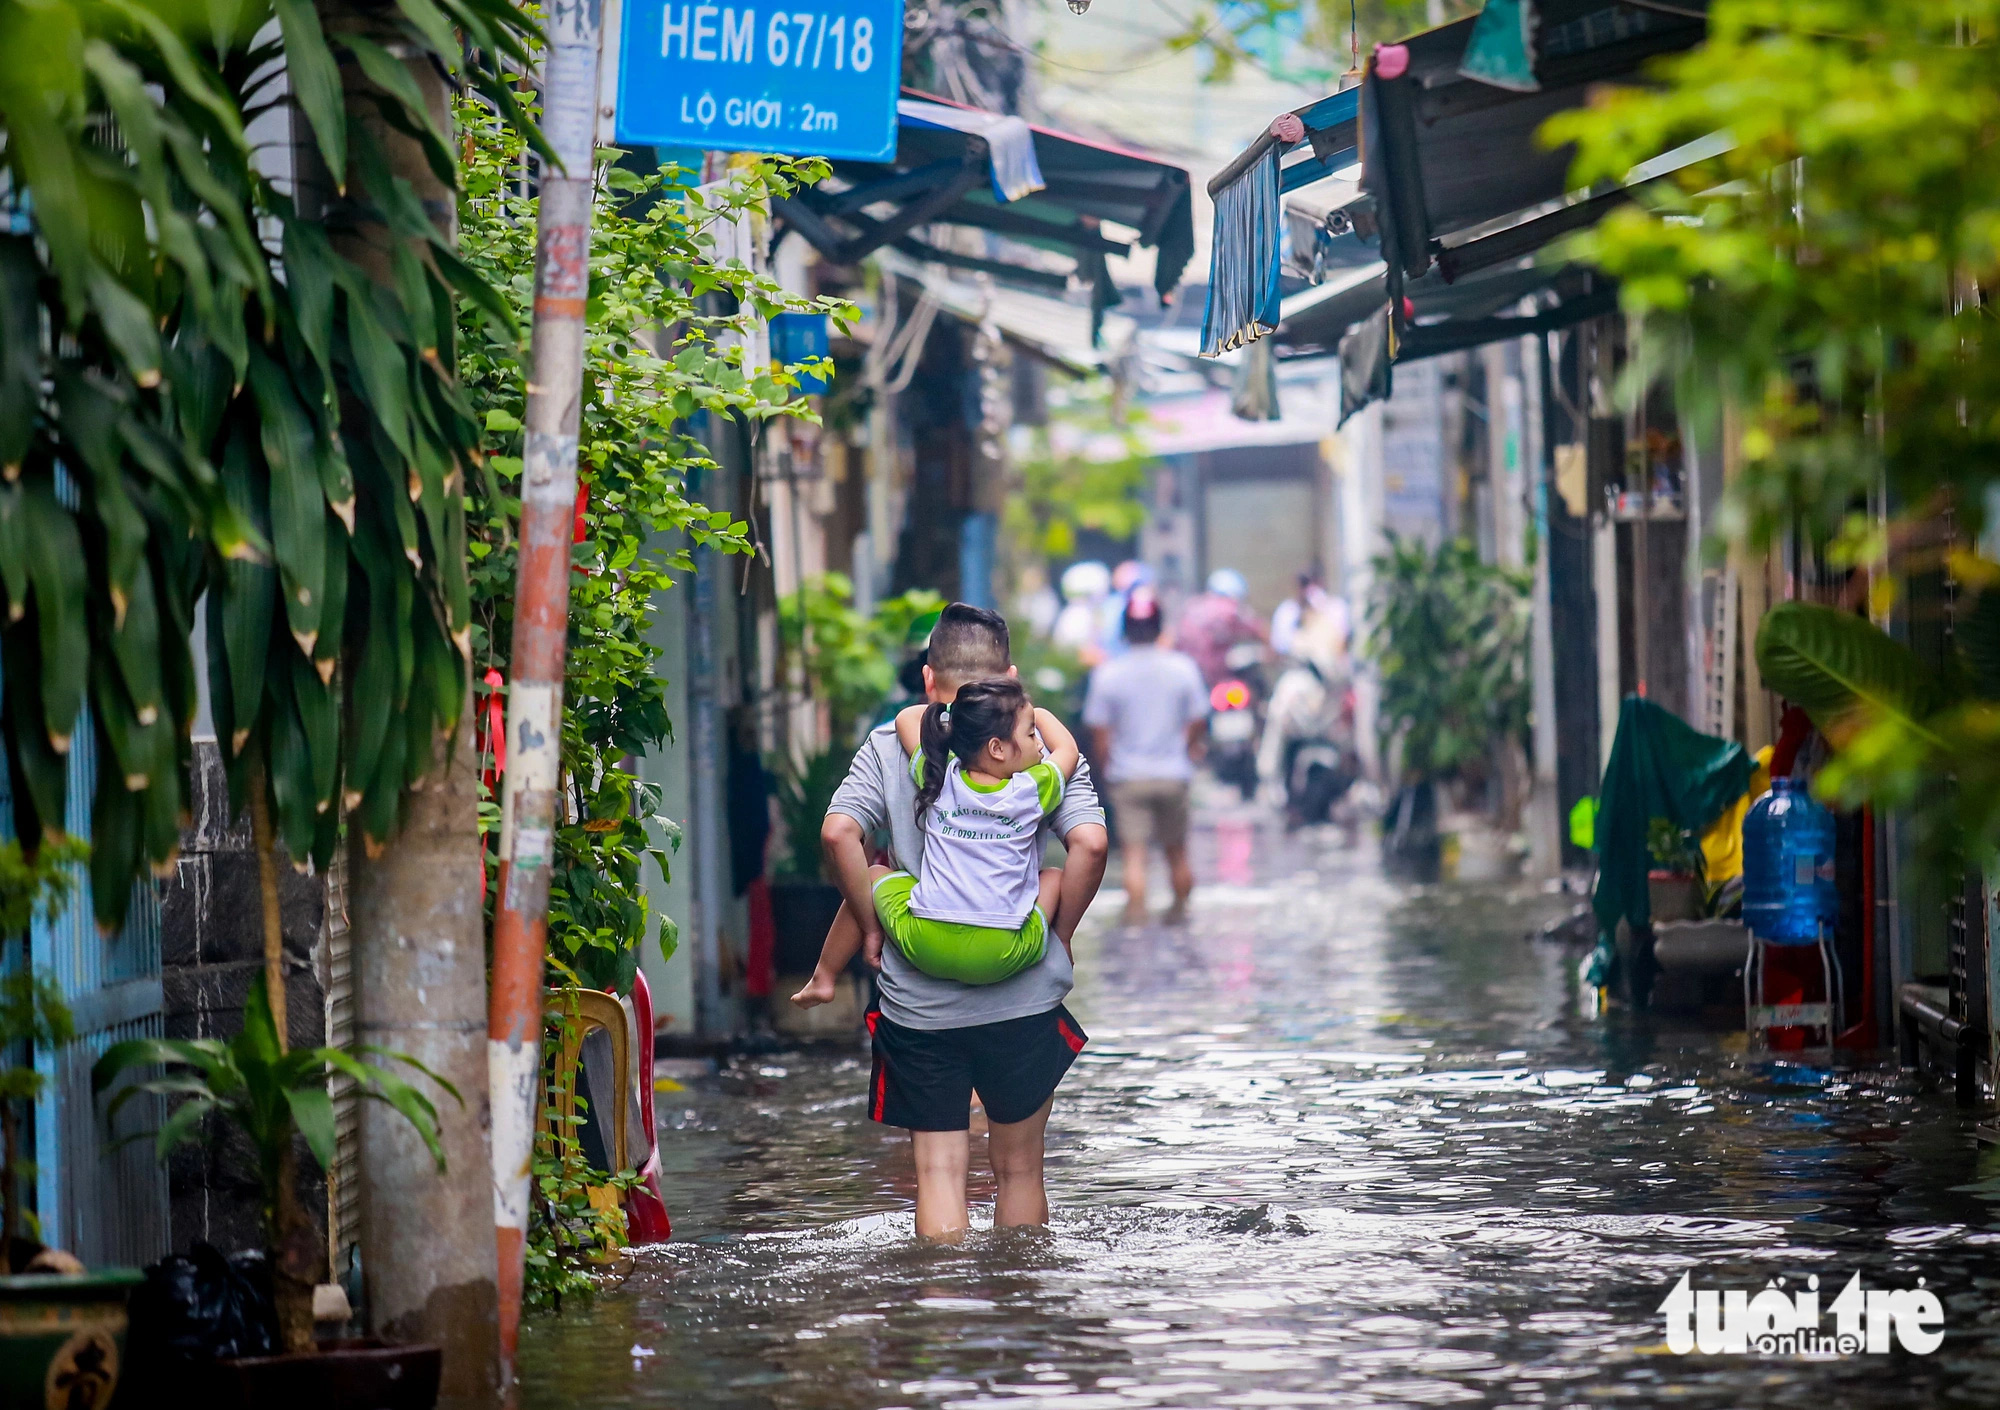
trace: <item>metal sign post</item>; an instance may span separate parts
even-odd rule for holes
[[[562,694],[575,500],[592,203],[602,0],[557,0],[549,6],[543,89],[543,130],[561,165],[540,172],[535,289],[528,388],[516,608],[512,643],[498,905],[496,913],[488,1052],[503,1381],[511,1384],[518,1345],[534,1134],[538,1112],[547,908],[559,805]]]
[[[623,145],[789,153],[888,162],[895,153],[903,32],[903,0],[812,0],[785,6],[695,3],[691,0],[624,0],[621,19],[616,134]]]

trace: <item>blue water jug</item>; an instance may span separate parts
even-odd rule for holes
[[[1831,813],[1812,798],[1804,785],[1788,776],[1774,779],[1770,790],[1749,809],[1743,825],[1744,865],[1743,918],[1748,928],[1761,939],[1777,944],[1810,944],[1834,925],[1839,910],[1834,867],[1835,827]]]

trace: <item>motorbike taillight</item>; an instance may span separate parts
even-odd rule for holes
[[[1245,709],[1250,706],[1252,699],[1248,686],[1242,681],[1234,679],[1219,681],[1210,691],[1211,709],[1216,712]]]

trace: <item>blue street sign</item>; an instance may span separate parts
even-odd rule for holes
[[[887,162],[895,153],[903,28],[903,0],[799,0],[719,5],[680,0],[623,0],[615,135],[621,144],[757,151]]]
[[[787,312],[772,316],[768,326],[771,355],[775,363],[790,365],[808,358],[826,358],[829,352],[827,317],[824,313]],[[810,374],[801,374],[799,391],[803,394],[822,395],[828,390],[827,380]]]

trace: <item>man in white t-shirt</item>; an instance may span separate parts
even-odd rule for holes
[[[1146,877],[1150,848],[1157,843],[1167,856],[1174,896],[1169,922],[1184,920],[1195,880],[1187,855],[1190,783],[1206,732],[1208,693],[1199,668],[1188,655],[1160,646],[1161,618],[1158,601],[1144,591],[1133,594],[1124,614],[1124,634],[1130,650],[1099,665],[1092,673],[1082,717],[1093,737],[1093,764],[1107,781],[1121,840],[1126,892],[1125,923],[1140,924],[1147,918]]]

